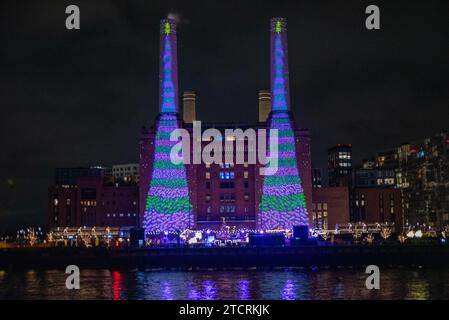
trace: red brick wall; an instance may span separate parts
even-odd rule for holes
[[[323,207],[323,204],[327,204],[328,229],[333,229],[336,224],[345,224],[349,222],[349,189],[346,187],[323,187],[321,188],[313,188],[313,206],[316,209],[309,212],[310,220],[312,220],[312,214],[318,211],[317,207],[320,203]]]
[[[353,200],[352,202],[353,210],[361,210],[362,202],[362,195],[364,195],[365,217],[364,222],[370,223],[379,222],[394,222],[398,231],[402,228],[402,201],[400,189],[388,188],[355,188],[353,192]],[[390,212],[390,199],[393,209],[393,213]],[[359,207],[356,206],[356,198],[359,202]],[[381,203],[383,203],[383,214],[381,210]]]

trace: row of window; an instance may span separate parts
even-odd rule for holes
[[[138,215],[135,213],[126,213],[128,214],[121,213],[117,214],[115,213],[110,214],[112,213],[107,213],[106,215],[108,218],[113,217],[113,218],[116,217],[122,217],[120,218],[127,217],[135,217]]]
[[[220,197],[220,202],[235,202],[235,194],[221,194]],[[210,202],[211,198],[211,196],[210,194],[206,194],[205,198],[206,202]],[[249,194],[244,193],[244,199],[245,201],[249,201]]]
[[[220,209],[220,213],[234,213],[236,212],[236,208],[235,205],[221,205],[219,211]],[[211,206],[208,206],[206,211],[207,211],[208,214],[210,214],[212,213],[212,209]],[[249,211],[247,207],[244,208],[244,213],[248,213]]]
[[[121,167],[117,167],[113,168],[113,172],[122,171],[133,171],[137,172],[138,168],[135,166],[133,167],[125,167],[127,168]]]
[[[220,182],[220,188],[235,188],[235,183],[232,181],[222,181],[224,182]],[[205,184],[205,188],[207,189],[211,189],[211,184],[208,180]],[[249,188],[249,183],[248,181],[244,181],[244,188]]]
[[[223,170],[223,168],[227,169],[234,168],[234,163],[220,163],[219,165]],[[210,169],[209,168],[211,167],[211,163],[205,163],[206,168]],[[244,162],[244,168],[248,168],[248,162]]]
[[[235,174],[234,171],[220,171],[219,176],[221,180],[230,180],[235,178]],[[248,171],[244,171],[244,178],[247,179],[248,179],[249,176]],[[205,178],[208,179],[211,177],[210,172],[206,172],[205,174]]]
[[[86,201],[80,201],[80,205],[83,206],[87,206],[89,207],[98,205],[96,204],[98,203],[94,200],[90,200]],[[54,200],[54,204],[55,208],[57,205],[58,207],[59,201],[56,197]],[[67,199],[66,200],[66,205],[69,206],[71,205],[71,199],[69,198]],[[103,206],[108,205],[111,203],[108,201],[102,203]],[[135,207],[137,205],[137,201],[133,201],[132,203]],[[115,205],[115,201],[112,201],[111,204],[114,205]]]
[[[315,210],[327,210],[328,204],[326,203],[312,203],[312,209]]]

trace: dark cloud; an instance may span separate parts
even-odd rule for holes
[[[81,10],[81,31],[65,30],[65,8],[72,1],[3,1],[0,5],[0,121],[1,165],[0,184],[8,190],[0,194],[2,209],[0,223],[2,227],[25,222],[40,223],[45,219],[47,186],[52,184],[54,167],[96,164],[111,164],[138,160],[138,141],[140,126],[151,124],[157,112],[158,92],[159,20],[175,13],[182,23],[178,29],[179,74],[180,90],[193,89],[198,93],[198,116],[205,121],[252,121],[257,119],[257,90],[269,88],[269,48],[268,21],[271,16],[286,16],[288,20],[292,107],[299,125],[311,130],[314,166],[326,167],[326,149],[336,143],[353,143],[356,159],[367,157],[381,149],[395,146],[401,142],[424,137],[447,128],[449,93],[449,47],[448,1],[411,2],[407,1],[377,2],[381,9],[381,31],[367,31],[364,26],[366,1],[142,1],[78,0],[77,4]],[[8,189],[7,179],[15,180],[15,189]]]

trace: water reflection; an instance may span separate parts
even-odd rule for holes
[[[64,270],[14,272],[0,271],[0,299],[165,299],[186,299],[190,300],[207,299],[282,299],[286,300],[301,299],[449,299],[449,270],[386,270],[381,273],[381,290],[367,290],[365,286],[366,275],[363,270],[325,270],[314,272],[306,270],[294,271],[290,270],[272,271],[248,271],[156,272],[128,271],[130,272],[99,270],[81,270],[81,290],[66,290],[65,285],[66,275]]]
[[[239,299],[242,300],[246,300],[250,299],[249,285],[249,281],[247,280],[241,280],[238,282],[239,294]]]
[[[208,280],[203,283],[204,288],[204,291],[203,300],[213,300],[215,299],[216,291],[215,285],[213,281],[209,280]]]
[[[120,272],[116,271],[115,271],[111,273],[112,279],[112,294],[113,300],[120,300],[121,296],[122,288],[122,275]]]
[[[164,281],[162,283],[162,295],[161,299],[164,300],[174,300],[173,294],[172,291],[171,286],[168,282]]]

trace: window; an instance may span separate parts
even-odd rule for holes
[[[248,171],[244,171],[244,178],[247,179],[248,177]]]
[[[249,186],[249,185],[248,181],[244,181],[244,188],[248,188]]]
[[[225,206],[220,206],[220,213],[235,213],[235,206],[233,205],[223,205]]]
[[[210,172],[206,172],[205,177],[207,178],[205,179],[210,179]]]
[[[220,171],[219,176],[220,174],[220,179],[223,180],[229,180],[234,179],[234,172],[232,171]]]
[[[212,199],[211,198],[210,194],[206,194],[206,198],[205,196],[206,202],[208,202]]]
[[[210,189],[210,182],[206,182],[206,189]]]
[[[220,182],[220,188],[234,188],[234,182]]]

